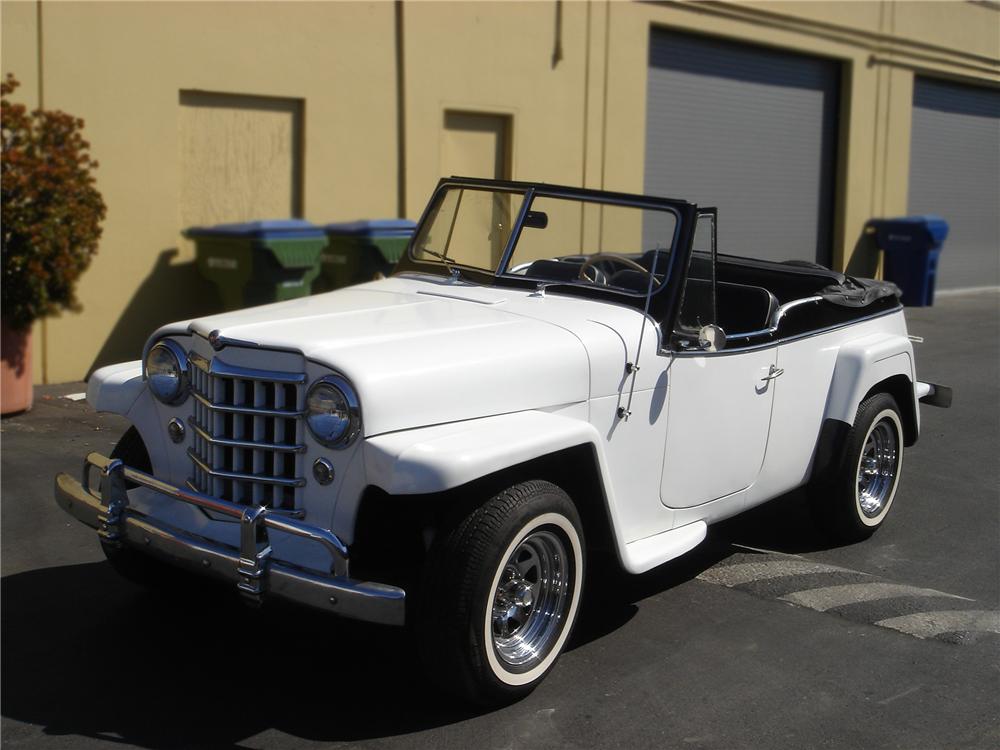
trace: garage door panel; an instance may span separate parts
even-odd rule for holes
[[[651,35],[647,115],[647,142],[644,189],[649,193],[682,198],[720,208],[719,250],[777,260],[800,259],[830,262],[839,67],[828,61],[763,48],[655,29]]]
[[[937,287],[941,289],[1000,285],[1000,124],[1000,91],[917,77],[915,81],[908,210],[912,214],[937,213],[948,221],[950,229],[938,270]]]

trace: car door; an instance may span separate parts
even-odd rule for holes
[[[716,323],[715,280],[715,212],[711,209],[700,210],[693,253],[681,308],[672,338],[672,352],[668,373],[668,419],[660,493],[662,504],[672,508],[688,508],[739,493],[753,484],[760,472],[766,452],[773,399],[773,380],[777,373],[775,347],[737,351],[715,351],[698,335],[704,326]]]
[[[776,348],[742,352],[675,352],[670,365],[668,396],[668,419],[661,486],[661,501],[671,508],[687,508],[740,492],[753,484],[759,473],[765,456],[774,390],[771,377],[776,363]]]

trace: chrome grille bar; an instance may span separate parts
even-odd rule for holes
[[[216,357],[211,360],[191,352],[190,357],[193,412],[187,420],[192,429],[192,447],[187,451],[192,464],[191,486],[197,491],[238,504],[255,505],[288,512],[297,511],[300,505],[299,488],[305,485],[305,479],[300,476],[302,459],[298,457],[306,449],[302,441],[305,374],[273,371],[235,366]]]
[[[247,440],[238,440],[215,437],[211,435],[198,423],[194,417],[189,417],[188,423],[198,436],[212,445],[219,445],[237,448],[266,450],[278,452],[295,453],[305,452],[306,448],[305,444],[259,443]]]
[[[305,479],[301,478],[289,479],[273,476],[248,474],[214,469],[199,458],[193,450],[188,449],[187,454],[194,464],[203,472],[214,478],[251,482],[284,487],[299,487],[305,485]]]
[[[206,408],[213,412],[222,413],[242,414],[258,416],[267,416],[281,418],[298,418],[305,414],[304,410],[271,409],[262,407],[249,407],[235,406],[215,403],[200,394],[196,392],[192,394],[196,400],[200,401]]]

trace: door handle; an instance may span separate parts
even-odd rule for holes
[[[784,372],[784,368],[779,368],[772,364],[769,370],[769,374],[761,379],[762,382],[766,382],[774,379],[781,376]]]

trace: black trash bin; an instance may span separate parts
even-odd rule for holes
[[[189,228],[183,234],[195,242],[198,268],[204,277],[216,284],[226,310],[301,297],[310,294],[312,284],[319,272],[319,258],[326,244],[326,236],[322,229],[304,220],[273,220]]]
[[[907,306],[932,306],[939,258],[949,227],[947,223],[941,216],[924,215],[890,219],[876,219],[869,222],[870,231],[874,231],[878,246],[884,253],[884,277],[899,286],[903,293],[901,300]]]
[[[416,227],[415,222],[403,219],[377,219],[328,224],[324,226],[329,242],[322,254],[320,274],[314,286],[314,292],[328,291],[371,280],[380,276],[388,276],[403,253]]]

